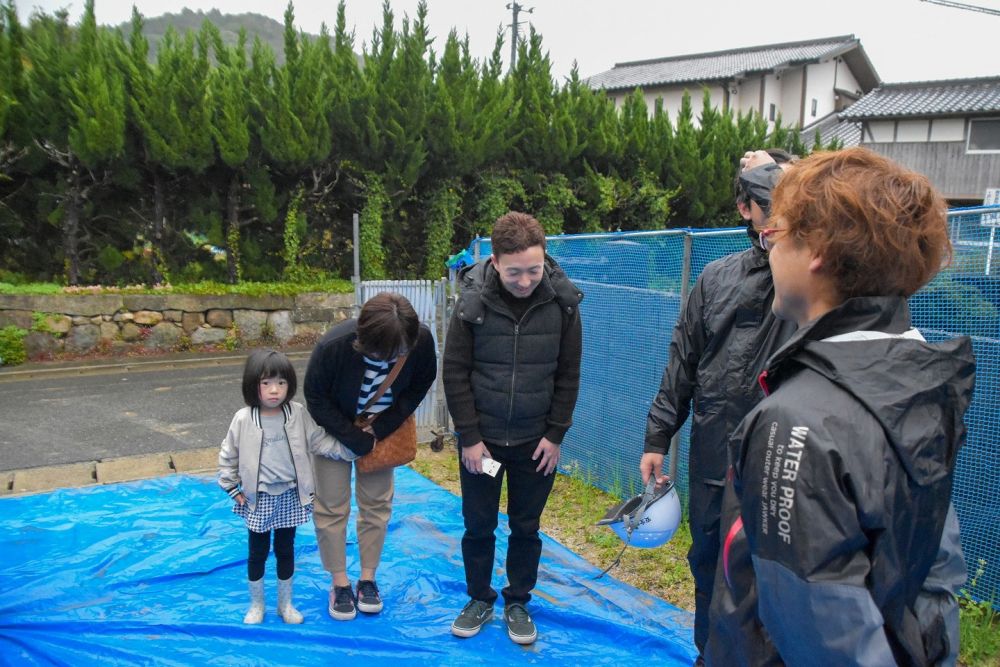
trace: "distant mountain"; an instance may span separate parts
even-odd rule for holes
[[[284,59],[284,28],[283,24],[269,17],[255,13],[231,14],[224,14],[215,9],[205,12],[184,8],[178,14],[168,13],[155,17],[144,17],[144,33],[150,45],[150,60],[155,61],[159,43],[170,26],[181,36],[190,31],[197,33],[206,19],[219,29],[224,42],[229,45],[236,45],[241,27],[246,29],[248,38],[248,49],[252,44],[256,35],[273,50],[280,64]],[[125,23],[119,27],[126,36],[131,32],[131,23]]]

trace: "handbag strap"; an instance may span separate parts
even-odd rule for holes
[[[408,353],[404,353],[398,357],[397,361],[393,366],[385,380],[380,385],[376,393],[364,406],[361,411],[363,413],[365,412],[382,397],[396,379],[400,372],[408,357]]]

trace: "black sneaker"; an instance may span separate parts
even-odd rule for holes
[[[536,628],[530,616],[523,605],[519,603],[514,603],[505,606],[504,613],[504,617],[508,630],[508,634],[511,640],[518,644],[531,644],[536,640],[537,634]]]
[[[378,614],[383,608],[383,603],[376,583],[372,580],[360,580],[357,585],[357,609],[362,612],[370,614]]]
[[[334,586],[329,595],[329,604],[328,611],[330,616],[336,620],[346,621],[353,620],[356,616],[356,611],[354,595],[351,587],[349,586]]]
[[[452,634],[461,637],[471,637],[477,634],[485,623],[489,621],[493,615],[493,605],[480,600],[471,600],[465,606],[462,611],[453,623],[451,627]]]

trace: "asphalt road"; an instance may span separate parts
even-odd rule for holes
[[[241,378],[244,355],[211,359],[179,361],[166,368],[162,362],[136,362],[118,367],[96,367],[21,377],[8,374],[0,378],[0,471],[217,446],[223,439],[234,412],[242,407]],[[290,354],[298,373],[300,390],[296,400],[302,401],[301,389],[308,354]]]

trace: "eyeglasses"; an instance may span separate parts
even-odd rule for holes
[[[763,229],[758,232],[758,239],[760,247],[765,251],[770,251],[773,247],[773,242],[769,240],[769,237],[776,232],[783,231],[787,231],[787,228],[778,228],[767,228]]]

